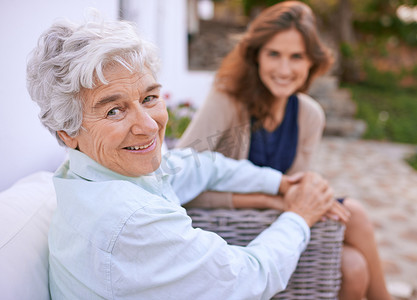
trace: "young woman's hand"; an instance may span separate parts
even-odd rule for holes
[[[295,184],[300,183],[305,173],[303,172],[299,172],[292,175],[282,175],[281,181],[278,193],[278,195],[285,195],[291,185]]]
[[[345,224],[349,221],[350,217],[350,211],[342,204],[338,201],[336,199],[330,208],[326,213],[324,217],[324,218],[328,218],[334,220],[339,221]]]

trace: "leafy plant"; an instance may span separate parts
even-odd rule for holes
[[[406,159],[406,160],[409,164],[411,166],[415,169],[417,170],[417,151],[416,153]]]
[[[167,109],[169,118],[166,129],[165,137],[169,139],[179,139],[189,124],[196,110],[194,106],[193,106],[191,102],[183,101],[185,102],[178,102],[172,105],[167,105]]]

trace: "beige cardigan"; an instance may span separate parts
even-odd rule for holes
[[[179,141],[176,145],[177,148],[191,147],[199,152],[207,150],[219,152],[228,157],[235,159],[247,159],[249,150],[251,136],[250,127],[250,117],[248,113],[241,104],[231,99],[224,93],[220,92],[213,88],[204,102],[197,112],[190,124]],[[319,144],[325,124],[325,118],[324,113],[321,107],[316,101],[306,94],[297,94],[299,101],[298,121],[299,133],[295,160],[286,174],[292,174],[299,171],[307,171],[310,167],[312,156]],[[232,207],[232,193],[205,192],[188,204],[188,206],[209,207]]]

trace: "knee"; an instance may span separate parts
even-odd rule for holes
[[[366,259],[364,257],[359,251],[349,246],[345,246],[343,250],[342,257],[342,280],[341,289],[339,295],[339,299],[361,299],[365,297],[368,287],[370,279],[370,276]]]
[[[366,233],[373,234],[373,225],[364,207],[358,200],[350,198],[347,198],[344,203],[347,208],[350,212],[351,213],[351,217],[348,224],[347,229],[350,227],[355,228],[360,228],[360,230],[362,234]]]

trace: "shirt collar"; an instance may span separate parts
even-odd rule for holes
[[[131,177],[122,175],[107,168],[103,166],[91,158],[87,155],[79,151],[80,150],[70,149],[69,152],[69,167],[72,172],[86,180],[93,181],[120,180],[124,180],[132,182],[138,184],[153,177],[158,180],[159,179],[164,179],[169,174],[160,167],[155,171],[151,173],[137,177]]]

